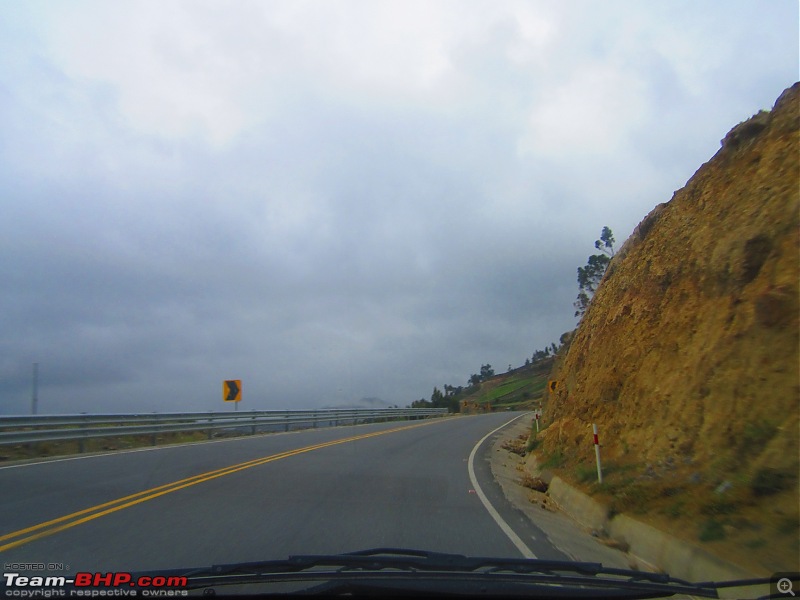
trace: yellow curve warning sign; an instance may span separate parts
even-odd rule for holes
[[[223,400],[227,402],[237,402],[241,401],[242,391],[241,380],[225,380],[223,383]]]

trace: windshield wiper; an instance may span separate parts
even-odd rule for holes
[[[678,594],[717,598],[719,588],[769,584],[769,578],[717,583],[713,582],[693,583],[664,574],[606,567],[599,563],[516,558],[470,557],[461,555],[395,548],[377,548],[342,554],[316,554],[291,556],[287,559],[217,565],[195,569],[160,571],[155,574],[186,576],[190,590],[218,586],[263,584],[277,582],[324,581],[324,585],[305,590],[301,593],[384,593],[391,590],[424,591],[431,593],[478,593],[498,595],[535,594],[537,589],[546,595],[622,597],[654,597]]]

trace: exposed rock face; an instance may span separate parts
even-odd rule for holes
[[[689,465],[706,480],[754,480],[767,469],[783,474],[776,489],[797,499],[797,481],[786,483],[800,467],[798,439],[800,404],[799,320],[800,238],[800,150],[799,137],[800,82],[782,93],[771,112],[762,112],[733,128],[722,141],[722,147],[667,203],[658,205],[639,225],[612,262],[553,377],[563,382],[549,400],[545,418],[552,423],[541,438],[544,451],[591,456],[591,422],[599,425],[604,456],[636,458],[642,462]]]

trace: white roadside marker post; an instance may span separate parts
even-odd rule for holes
[[[593,424],[593,438],[595,450],[597,471],[598,481],[599,484],[602,484],[602,473],[600,455],[600,447],[598,437],[598,429],[596,424]]]

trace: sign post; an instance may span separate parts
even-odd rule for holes
[[[223,401],[228,402],[234,402],[235,410],[238,410],[238,404],[241,400],[242,390],[241,380],[225,380],[223,383]]]
[[[39,363],[37,361],[33,365],[32,393],[31,414],[33,415],[37,415],[38,409],[38,371]]]

